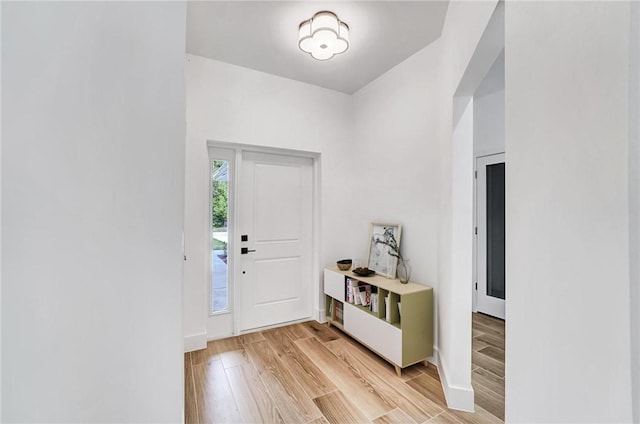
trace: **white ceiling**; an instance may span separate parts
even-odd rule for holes
[[[448,1],[330,2],[300,1],[296,2],[273,1],[213,1],[209,2],[189,2],[187,9],[187,53],[193,54],[351,94],[435,40],[440,36],[448,5]],[[298,24],[320,10],[331,10],[350,26],[350,47],[346,52],[326,61],[316,61],[297,47]]]

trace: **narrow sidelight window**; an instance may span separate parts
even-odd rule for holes
[[[227,257],[228,253],[227,249],[228,241],[228,210],[229,188],[228,170],[229,166],[228,162],[223,160],[212,160],[211,187],[211,230],[210,234],[211,240],[211,303],[210,307],[211,313],[215,313],[227,311],[229,307],[228,288],[228,274]]]

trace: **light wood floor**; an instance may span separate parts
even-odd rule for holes
[[[500,419],[504,421],[504,400],[505,386],[504,382],[505,370],[505,322],[499,319],[473,312],[472,327],[472,385],[474,389],[476,406],[481,407]]]
[[[493,399],[501,380],[476,363],[476,355],[484,361],[495,361],[493,350],[479,351],[494,345],[476,338],[484,334],[496,339],[498,331],[491,325],[474,317],[474,385],[484,392],[474,414],[447,409],[436,366],[420,364],[404,369],[401,377],[397,377],[394,368],[340,331],[313,321],[211,342],[204,350],[185,354],[185,405],[186,423],[260,423],[264,422],[305,423],[419,423],[446,424],[473,423],[502,423],[497,405],[505,404]]]

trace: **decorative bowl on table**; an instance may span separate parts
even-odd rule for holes
[[[363,267],[358,267],[360,268],[355,268],[351,271],[355,274],[359,276],[370,276],[375,275],[375,271],[371,269]]]
[[[352,259],[345,259],[337,261],[337,267],[341,270],[346,271],[350,269],[352,265]]]

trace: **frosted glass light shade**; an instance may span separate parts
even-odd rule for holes
[[[313,44],[313,40],[311,37],[311,20],[308,20],[301,23],[299,29],[299,45],[300,49],[308,53],[312,52]]]
[[[322,11],[317,13],[310,19],[301,23],[299,27],[299,48],[303,51],[310,54],[314,58],[318,60],[326,60],[330,59],[336,54],[342,53],[348,49],[349,45],[349,29],[348,25],[340,21],[334,13],[327,11]]]

